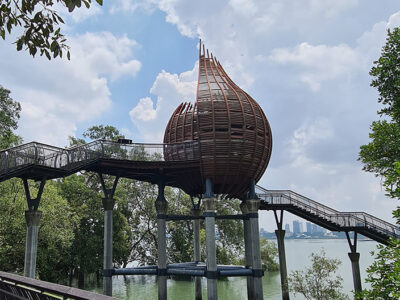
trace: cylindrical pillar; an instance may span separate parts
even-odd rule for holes
[[[356,252],[350,252],[348,254],[351,261],[353,277],[354,291],[356,293],[358,293],[362,291],[361,278],[360,274],[360,270],[359,263],[360,253]]]
[[[38,241],[38,233],[39,225],[42,214],[42,212],[37,210],[25,210],[25,216],[27,227],[26,242],[25,253],[24,272],[24,276],[32,278],[35,278],[36,268],[37,249]]]
[[[285,230],[279,229],[275,231],[275,235],[276,234],[278,247],[279,261],[280,271],[281,281],[282,299],[285,300],[289,300],[289,292],[288,288],[287,269],[286,262],[285,247],[284,242]]]
[[[250,228],[250,240],[252,251],[252,257],[253,279],[253,287],[254,285],[253,294],[253,299],[258,300],[263,299],[262,278],[263,274],[261,258],[260,247],[259,227],[258,212],[260,201],[259,199],[247,199],[246,202],[248,212]]]
[[[111,272],[113,265],[113,217],[114,199],[111,197],[103,198],[104,216],[104,243],[103,266],[103,294],[108,296],[112,296],[112,276]]]
[[[216,200],[213,196],[208,198],[203,198],[204,210],[203,216],[205,217],[206,248],[207,256],[206,262],[207,270],[207,290],[208,300],[218,300],[217,291],[217,274],[216,251],[215,228],[216,206]]]
[[[167,266],[166,243],[166,223],[167,203],[164,197],[162,187],[162,191],[159,190],[159,194],[157,199],[155,203],[157,214],[157,234],[158,246],[157,250],[158,256],[157,267],[158,265],[158,274],[157,278],[158,286],[158,300],[167,300]]]
[[[252,259],[251,238],[250,240],[251,233],[250,229],[249,218],[247,217],[248,213],[247,205],[243,200],[240,205],[240,207],[242,214],[246,216],[243,220],[244,232],[245,254],[245,260],[246,268],[251,268],[252,266]],[[247,283],[247,295],[249,300],[254,299],[253,292],[253,287],[254,285],[252,276],[248,276],[246,277]]]
[[[193,220],[194,248],[194,261],[198,263],[201,259],[200,242],[200,219],[195,219]],[[198,277],[195,277],[195,299],[198,300],[202,300],[202,296],[201,277],[196,276]],[[200,216],[201,212],[202,211],[198,208],[193,208],[192,211],[193,216],[198,217]]]

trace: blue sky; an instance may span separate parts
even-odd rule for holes
[[[68,136],[79,136],[90,126],[100,124],[114,125],[128,137],[138,142],[161,142],[167,120],[180,102],[194,100],[197,76],[198,40],[203,39],[208,47],[217,57],[233,80],[258,101],[269,119],[273,133],[274,146],[270,164],[259,184],[269,189],[290,189],[342,211],[365,211],[391,221],[391,212],[397,202],[385,198],[379,179],[363,172],[357,159],[360,145],[367,143],[370,123],[377,118],[377,92],[369,86],[371,79],[368,74],[374,60],[378,58],[388,28],[400,25],[400,6],[398,1],[346,0],[232,0],[210,1],[166,0],[115,0],[105,2],[101,8],[95,3],[90,10],[83,8],[70,15],[62,9],[67,24],[64,29],[71,47],[72,59],[48,61],[42,57],[31,58],[27,52],[16,52],[11,38],[0,43],[0,84],[12,91],[12,97],[23,104],[19,132],[26,142],[33,140],[63,146],[68,145]],[[262,213],[261,225],[270,230],[274,228],[272,213]]]

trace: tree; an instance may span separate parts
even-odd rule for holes
[[[377,121],[372,123],[370,136],[371,140],[369,144],[361,146],[361,150],[359,155],[359,159],[364,165],[363,169],[376,175],[382,177],[384,186],[388,196],[396,199],[400,199],[400,77],[400,28],[395,28],[392,30],[388,30],[388,35],[380,57],[374,64],[369,74],[374,78],[370,85],[378,89],[379,95],[378,101],[384,107],[377,113],[385,119]],[[366,281],[371,283],[371,288],[363,291],[359,296],[365,299],[399,299],[400,291],[400,280],[399,276],[400,264],[400,252],[399,254],[400,242],[392,238],[387,246],[379,246],[375,258],[375,262],[367,270],[368,275]],[[400,209],[398,206],[392,213],[397,220],[397,224],[400,224]]]
[[[65,278],[68,254],[74,237],[72,229],[75,219],[68,207],[68,203],[58,195],[56,182],[48,181],[45,187],[40,204],[40,209],[43,213],[40,223],[39,234],[37,264],[37,273],[40,279],[55,282],[62,282]],[[24,216],[24,212],[27,208],[27,203],[21,179],[14,178],[0,184],[0,270],[5,271],[22,273],[24,265],[25,238],[26,232],[26,224]],[[37,190],[37,183],[30,183],[30,189],[34,195]]]
[[[289,283],[289,287],[292,292],[301,294],[308,300],[316,299],[317,300],[332,300],[349,299],[346,295],[341,292],[343,279],[339,276],[333,277],[338,268],[341,263],[341,261],[337,259],[333,259],[325,257],[325,253],[322,249],[320,254],[312,253],[311,256],[312,266],[303,270],[297,270],[291,273],[288,279]]]
[[[279,269],[279,265],[276,261],[276,259],[278,255],[278,251],[277,247],[275,243],[271,241],[269,241],[265,238],[261,238],[260,241],[260,247],[261,257],[263,269],[265,271],[276,271]]]
[[[56,4],[60,4],[68,8],[71,13],[76,7],[80,8],[83,4],[88,8],[90,7],[92,0],[37,0],[33,1],[27,0],[4,0],[0,2],[0,36],[5,40],[7,34],[9,35],[16,28],[22,29],[23,33],[19,36],[15,42],[17,50],[20,51],[25,47],[33,57],[39,51],[41,56],[44,54],[49,60],[58,56],[62,57],[63,50],[66,50],[68,59],[70,58],[69,47],[65,44],[66,40],[64,35],[62,34],[60,25],[64,23],[58,12],[54,8]],[[98,4],[102,5],[103,0],[95,0]]]
[[[103,238],[104,216],[102,212],[103,207],[101,198],[105,197],[97,174],[89,172],[80,172],[80,174],[75,174],[63,179],[59,181],[60,194],[68,201],[70,210],[78,221],[75,227],[73,228],[75,236],[69,252],[69,270],[70,274],[75,273],[78,275],[78,286],[84,288],[85,280],[86,275],[95,273],[99,274],[103,267]],[[127,265],[131,249],[132,237],[128,219],[129,212],[127,209],[126,199],[122,196],[126,193],[121,192],[121,185],[119,185],[115,193],[114,197],[116,204],[113,213],[113,262],[115,266]],[[94,139],[106,138],[112,140],[123,137],[115,127],[101,125],[90,127],[82,136]],[[70,146],[84,144],[87,142],[82,139],[70,138]],[[112,185],[113,178],[110,176],[104,176],[105,181],[108,186]]]
[[[21,141],[21,138],[13,133],[13,130],[17,129],[18,125],[18,121],[20,116],[21,107],[19,103],[13,100],[10,96],[10,91],[4,88],[0,84],[0,149],[4,149],[17,144]]]

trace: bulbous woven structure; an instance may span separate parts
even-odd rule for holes
[[[268,164],[272,148],[272,141],[271,130],[267,118],[258,103],[231,80],[215,57],[200,46],[198,87],[196,103],[181,103],[174,112],[166,128],[164,139],[164,143],[172,143],[195,140],[199,141],[202,182],[198,184],[203,186],[206,178],[211,178],[214,194],[225,194],[229,197],[243,197],[253,179],[257,182],[263,174]],[[176,153],[166,153],[165,158],[175,158]]]

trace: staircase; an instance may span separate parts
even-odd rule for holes
[[[400,231],[399,227],[366,213],[362,212],[340,212],[292,191],[288,190],[267,190],[257,185],[256,192],[261,201],[260,209],[265,210],[285,210],[291,213],[325,228],[332,231],[344,231],[346,232],[353,231],[361,234],[383,244],[387,244],[389,237],[400,238]]]

